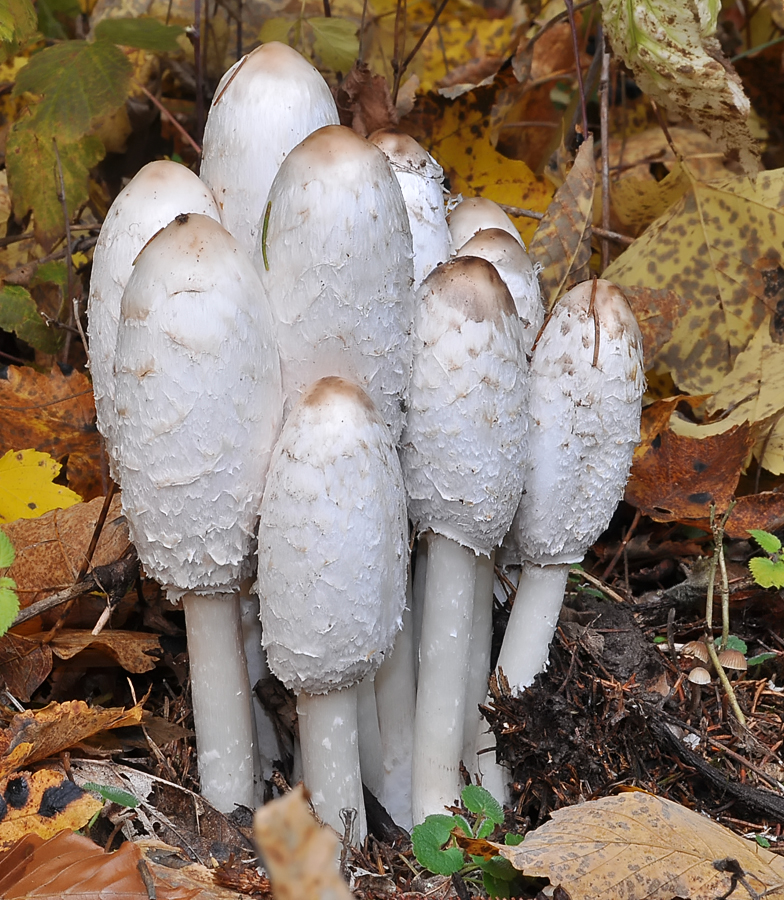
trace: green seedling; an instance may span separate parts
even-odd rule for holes
[[[0,577],[0,636],[4,635],[9,629],[19,612],[19,601],[16,589],[17,585],[13,579],[6,577]],[[15,553],[12,543],[5,533],[0,529],[0,569],[6,569],[11,566],[15,558]]]
[[[749,529],[749,533],[768,556],[753,557],[749,562],[749,568],[756,584],[764,588],[784,588],[784,554],[782,554],[782,544],[778,537],[764,530]]]
[[[447,876],[459,873],[470,883],[477,883],[480,875],[485,890],[491,898],[508,898],[512,896],[513,883],[520,874],[505,858],[499,855],[486,856],[472,854],[458,845],[457,836],[475,841],[485,841],[494,829],[503,823],[503,809],[487,790],[477,785],[469,785],[464,788],[461,794],[462,803],[471,816],[455,815],[429,815],[422,824],[415,826],[412,833],[413,849],[417,861],[432,873]],[[504,841],[506,845],[517,845],[524,839],[521,835],[507,834]]]

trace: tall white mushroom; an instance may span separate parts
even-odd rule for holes
[[[499,544],[509,526],[521,493],[527,424],[525,409],[527,394],[523,328],[510,295],[493,266],[480,258],[460,257],[437,268],[420,287],[414,333],[415,350],[409,410],[400,450],[411,516],[421,530],[430,529],[416,709],[413,779],[413,817],[415,824],[457,799],[460,790],[459,765],[462,756],[467,674],[477,554],[487,555]]]
[[[211,189],[221,209],[225,226],[249,254],[253,253],[270,186],[286,155],[309,134],[322,126],[339,122],[337,109],[329,87],[317,70],[296,51],[282,43],[271,42],[262,45],[241,59],[225,73],[216,90],[205,126],[200,177]]]
[[[116,354],[117,463],[122,483],[123,510],[146,573],[160,582],[172,600],[182,598],[186,616],[201,792],[220,810],[230,811],[236,803],[253,806],[253,729],[248,680],[240,628],[238,588],[249,567],[248,558],[271,451],[280,426],[282,404],[279,364],[270,313],[253,265],[237,242],[214,220],[196,214],[179,216],[150,242],[139,255],[123,295]]]
[[[359,819],[350,837],[356,842],[366,834],[358,751],[357,682],[376,671],[401,625],[407,565],[407,524],[404,491],[399,461],[389,431],[364,390],[342,378],[326,377],[311,386],[292,409],[275,449],[260,512],[258,586],[261,605],[264,642],[271,671],[297,694],[304,777],[319,816],[342,834],[341,808],[356,808]]]
[[[641,333],[622,290],[606,280],[579,283],[556,303],[535,348],[530,369],[530,435],[526,487],[510,533],[524,566],[498,661],[514,693],[521,693],[546,666],[550,642],[558,620],[570,565],[579,562],[608,524],[623,494],[640,429],[641,400],[645,385]]]
[[[114,394],[115,390],[114,361],[122,294],[133,270],[133,262],[147,242],[178,215],[184,213],[199,213],[220,221],[218,208],[210,191],[196,175],[184,166],[170,161],[155,161],[144,166],[120,193],[112,204],[105,218],[94,252],[88,304],[88,329],[91,371],[96,407],[98,428],[105,441],[112,479],[117,480],[116,465]]]
[[[406,205],[413,244],[414,262],[414,286],[416,290],[434,268],[448,259],[450,254],[450,236],[446,218],[444,179],[443,169],[427,151],[409,135],[392,129],[382,129],[371,134],[369,139],[384,152],[400,185]]]
[[[411,330],[414,302],[411,234],[401,189],[383,153],[374,145],[343,126],[328,126],[313,133],[294,149],[285,160],[270,189],[267,212],[254,257],[276,321],[286,413],[302,391],[317,379],[334,374],[357,382],[367,391],[396,439],[400,436],[411,361]]]

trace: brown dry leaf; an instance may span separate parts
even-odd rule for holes
[[[625,499],[632,505],[656,521],[680,521],[694,524],[696,520],[708,520],[711,506],[713,502],[719,511],[726,510],[732,500],[747,457],[756,439],[749,424],[738,425],[720,434],[698,439],[686,437],[673,432],[668,421],[651,441],[643,455],[635,458],[627,485]],[[656,415],[658,403],[644,410],[643,419]]]
[[[65,510],[55,510],[37,519],[15,521],[3,529],[14,546],[16,555],[13,565],[0,573],[15,580],[21,608],[25,608],[38,600],[72,585],[79,573],[103,504],[103,497],[90,502],[77,504]],[[113,497],[92,561],[92,567],[110,564],[120,558],[131,543],[127,525],[121,511],[120,496]]]
[[[138,724],[142,721],[142,709],[140,703],[130,709],[90,707],[82,701],[70,701],[63,703],[52,703],[43,709],[16,714],[7,728],[0,731],[0,778],[5,777],[21,767],[46,758],[104,730]]]
[[[101,451],[100,438],[95,425],[95,414],[92,388],[87,376],[76,371],[66,376],[56,365],[47,376],[27,367],[8,366],[0,383],[0,415],[4,424],[0,436],[0,455],[10,450],[33,449],[48,453],[60,462],[68,455],[67,471],[69,487],[86,499],[92,499],[101,493]]]
[[[675,325],[689,309],[688,301],[676,292],[664,289],[651,289],[643,287],[624,285],[622,290],[633,310],[643,336],[644,361],[646,369],[658,356],[662,348],[671,338]]]
[[[83,667],[91,665],[106,666],[108,656],[127,671],[134,673],[141,673],[153,670],[157,661],[163,654],[158,635],[118,630],[104,631],[97,636],[88,631],[62,629],[54,638],[49,645],[54,653],[59,659],[68,660],[89,648],[92,653],[81,655],[78,664]],[[38,635],[39,639],[45,637],[43,633]]]
[[[762,172],[755,180],[733,177],[706,183],[691,176],[691,189],[663,216],[658,219],[604,271],[603,276],[624,288],[631,286],[673,291],[688,301],[688,309],[675,324],[671,339],[647,365],[670,371],[676,384],[684,391],[696,394],[717,391],[740,351],[745,348],[769,312],[775,314],[780,304],[784,304],[784,275],[782,247],[784,243],[784,169]]]
[[[386,80],[383,76],[372,74],[368,65],[358,59],[338,90],[337,101],[342,125],[347,125],[364,137],[376,130],[398,125],[399,117],[391,96]]]
[[[515,848],[496,844],[497,851],[527,876],[548,878],[552,884],[562,884],[574,900],[596,900],[601,897],[616,900],[671,900],[675,897],[706,900],[730,896],[745,899],[749,894],[738,885],[734,891],[731,873],[717,869],[715,864],[728,859],[737,860],[753,890],[771,900],[784,898],[784,859],[750,841],[744,840],[718,824],[671,801],[638,790],[553,811],[551,821],[527,834],[524,842]]]
[[[38,640],[6,632],[0,639],[0,676],[5,686],[13,696],[24,703],[29,702],[33,694],[48,676],[52,668],[52,654],[50,646],[42,643]]]
[[[725,528],[725,534],[732,539],[743,539],[748,540],[750,529],[758,529],[773,532],[781,529],[784,525],[784,502],[781,493],[769,492],[748,495],[738,498]]]
[[[352,895],[339,873],[336,864],[337,836],[332,830],[317,823],[307,803],[303,786],[299,785],[286,795],[267,804],[257,811],[254,820],[254,830],[257,844],[261,851],[272,883],[276,900],[301,900],[305,898],[328,897],[332,900],[351,900]]]
[[[564,183],[557,191],[529,244],[529,252],[533,260],[542,264],[543,268],[540,277],[545,308],[549,310],[558,298],[570,285],[587,280],[589,276],[589,263],[591,255],[592,212],[595,178],[595,165],[593,157],[593,137],[589,136],[580,147],[573,166]]]
[[[77,897],[81,900],[105,900],[110,897],[125,900],[149,900],[150,895],[139,869],[143,851],[136,843],[126,842],[116,852],[108,853],[88,838],[65,830],[46,840],[34,834],[26,835],[0,857],[0,895],[7,900],[25,900],[31,898]],[[167,882],[165,867],[147,863],[154,876],[155,895],[161,900],[193,900],[204,895],[194,888],[171,887]]]
[[[48,769],[42,769],[33,773],[19,772],[7,778],[0,778],[0,794],[4,799],[6,808],[5,814],[0,821],[0,851],[5,850],[25,835],[34,834],[44,839],[49,838],[64,830],[72,831],[86,825],[103,804],[59,772]],[[0,889],[0,896],[6,898],[10,896]]]

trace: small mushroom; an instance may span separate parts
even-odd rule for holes
[[[523,242],[515,225],[499,205],[493,201],[482,197],[474,197],[462,200],[451,212],[448,218],[453,254],[458,252],[466,242],[481,230],[498,228],[505,231],[514,237],[519,244],[523,247]]]
[[[747,662],[743,653],[735,649],[728,648],[718,653],[718,660],[722,667],[730,677],[741,677],[747,670]]]
[[[683,658],[690,661],[692,665],[707,665],[710,659],[707,647],[703,641],[698,640],[686,643],[681,649],[680,653]]]
[[[701,699],[702,687],[711,683],[711,675],[705,668],[698,666],[689,671],[688,680],[692,686],[692,699],[690,711],[694,712],[700,707]]]

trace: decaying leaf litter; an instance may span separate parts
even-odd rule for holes
[[[198,826],[192,811],[195,775],[182,622],[151,581],[138,582],[115,501],[96,530],[108,486],[77,323],[84,310],[90,260],[100,222],[122,183],[150,159],[167,155],[194,165],[209,93],[228,64],[260,38],[286,40],[311,57],[336,89],[341,119],[363,133],[391,123],[419,139],[445,167],[453,193],[481,194],[505,205],[538,262],[544,295],[551,301],[590,271],[614,280],[625,289],[643,329],[650,392],[626,503],[572,581],[548,671],[518,700],[496,684],[487,714],[513,775],[513,803],[493,837],[536,829],[509,857],[529,876],[548,876],[571,896],[777,896],[784,892],[776,843],[781,822],[781,591],[755,584],[745,563],[759,550],[748,529],[782,529],[782,280],[780,224],[784,155],[770,83],[779,78],[781,12],[773,2],[759,4],[746,21],[738,10],[649,3],[632,21],[623,3],[523,6],[517,13],[446,3],[434,27],[431,8],[375,4],[363,14],[362,4],[243,7],[241,30],[233,16],[208,10],[196,42],[182,35],[194,16],[189,2],[140,18],[134,4],[41,12],[18,0],[0,23],[3,51],[6,178],[0,192],[6,217],[0,298],[3,425],[0,452],[11,455],[0,475],[0,511],[17,555],[8,573],[30,618],[0,639],[0,664],[5,683],[2,794],[21,812],[0,823],[3,847],[27,832],[34,799],[53,788],[46,839],[59,830],[86,826],[100,803],[76,785],[115,785],[117,791],[89,832],[100,843],[155,830],[190,858],[224,860],[221,878],[246,893],[268,889],[241,866],[253,848],[237,827],[212,811]],[[702,637],[710,571],[712,503],[721,515],[734,499],[725,548],[731,631],[751,666],[733,688],[749,728],[740,728],[716,679],[698,693],[686,680],[693,663],[681,646]],[[366,847],[351,852],[357,896],[469,895],[480,890],[471,868],[450,878],[423,873],[404,838],[380,818]],[[688,844],[687,860],[664,867],[653,834],[672,827],[665,849],[699,829],[686,813],[703,811],[758,843],[740,844],[725,830]],[[284,691],[267,681],[261,692],[290,748],[293,707]],[[624,826],[577,853],[574,844],[594,813],[604,820],[641,822],[631,835]],[[497,638],[514,590],[504,578],[496,585]],[[43,481],[26,476],[31,452],[51,454]],[[600,21],[612,52],[609,81],[602,92]],[[277,794],[291,774],[284,758],[269,790]],[[533,897],[543,883],[527,879],[514,889]],[[110,627],[92,636],[110,597]],[[627,854],[608,868],[603,861],[612,845]],[[581,110],[573,34],[587,103]],[[153,774],[140,779],[117,759]],[[602,96],[608,97],[608,125],[602,129]],[[579,145],[585,119],[594,138]],[[45,609],[48,595],[67,603]],[[612,259],[602,272],[599,251]],[[361,45],[363,65],[351,69]],[[66,62],[74,79],[59,77]]]

